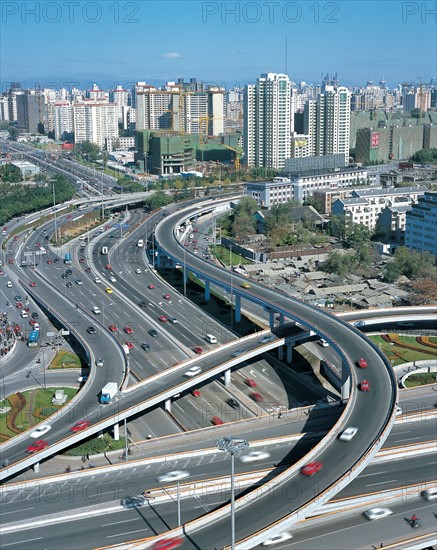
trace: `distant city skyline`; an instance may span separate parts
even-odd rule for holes
[[[2,35],[0,42],[2,57],[0,69],[2,91],[13,81],[21,82],[24,87],[33,87],[36,81],[43,86],[69,87],[68,83],[77,83],[79,87],[96,82],[106,89],[117,84],[128,85],[140,80],[158,86],[169,80],[194,77],[201,81],[224,85],[227,89],[255,82],[259,74],[270,72],[285,73],[295,82],[319,83],[323,74],[337,72],[340,84],[347,86],[364,86],[369,77],[376,83],[383,76],[389,87],[405,82],[428,82],[436,76],[436,37],[435,16],[427,12],[426,3],[382,1],[288,2],[179,2],[175,1],[159,2],[153,0],[134,2],[96,2],[2,3]]]

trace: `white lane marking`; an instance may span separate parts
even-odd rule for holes
[[[111,526],[114,525],[130,522],[135,521],[137,521],[141,518],[131,518],[129,519],[116,522],[112,522],[108,524],[102,524],[101,527]]]
[[[39,537],[37,538],[29,539],[21,541],[14,542],[5,544],[2,543],[2,547],[10,546],[12,545],[21,544],[29,542],[38,540],[42,540],[43,537]]]
[[[6,512],[2,512],[2,516],[9,514],[13,514],[12,513],[16,514],[17,512],[17,510],[13,510],[13,511]],[[29,507],[27,508],[20,508],[19,511],[20,512],[22,511],[34,509],[36,507]]]
[[[114,537],[127,535],[141,532],[150,530],[147,528],[143,528],[145,529],[142,529],[134,531],[122,533],[117,534],[108,536],[105,538],[114,538]]]
[[[416,440],[420,440],[423,438],[421,437],[415,437],[411,438],[407,438],[400,440],[403,442]]]
[[[372,484],[365,485],[367,486],[365,487],[370,487],[380,485],[386,483],[396,482],[398,480],[390,480],[388,481],[384,481]]]
[[[362,475],[359,477],[367,477],[377,475],[384,474],[387,472],[383,471],[381,472],[371,473]]]

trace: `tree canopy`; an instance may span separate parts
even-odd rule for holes
[[[0,185],[0,225],[14,217],[27,213],[39,210],[53,205],[53,193],[52,186],[40,187],[18,184],[13,185],[5,183]],[[58,175],[53,178],[56,201],[57,204],[71,199],[74,195],[76,191],[75,187],[64,176]]]

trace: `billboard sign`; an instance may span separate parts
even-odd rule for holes
[[[379,133],[377,132],[372,132],[371,135],[371,148],[374,149],[379,147]]]

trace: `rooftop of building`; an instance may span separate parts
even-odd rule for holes
[[[429,189],[425,186],[417,185],[419,186],[405,187],[401,187],[386,189],[376,188],[378,189],[364,189],[356,192],[362,197],[388,196],[401,195],[408,195],[418,193],[425,193]]]

